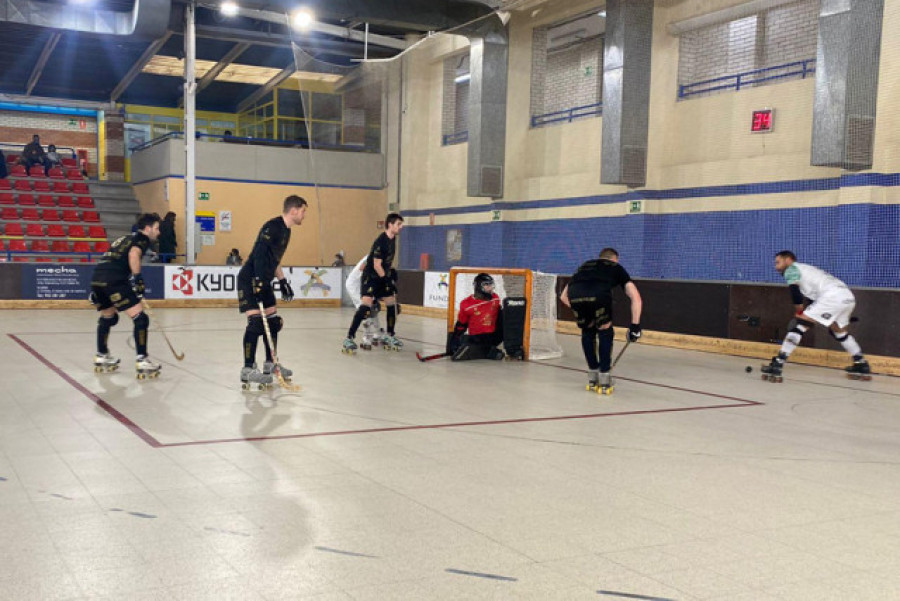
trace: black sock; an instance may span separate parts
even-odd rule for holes
[[[590,370],[597,370],[599,363],[597,356],[597,346],[596,339],[598,331],[592,327],[583,329],[581,338],[582,346],[587,363]]]
[[[612,327],[605,330],[600,330],[599,335],[599,370],[604,373],[609,371],[611,366],[611,359],[614,336],[614,332]]]
[[[134,318],[134,336],[136,352],[137,356],[145,356],[148,354],[147,345],[147,339],[149,324],[149,319],[146,314],[142,312]]]
[[[387,332],[390,336],[394,336],[395,332],[396,318],[396,305],[388,305],[386,313],[387,314],[386,321],[387,328]]]
[[[245,330],[243,343],[244,363],[244,367],[254,367],[255,359],[260,333],[260,329],[262,326],[261,317],[257,315],[248,317],[248,324]]]
[[[98,320],[97,335],[97,350],[98,354],[106,354],[109,352],[108,345],[108,339],[111,328],[116,321],[115,316],[107,318],[107,317],[101,315]]]
[[[362,303],[355,314],[348,333],[348,338],[352,339],[354,338],[359,327],[369,314],[370,308]]]

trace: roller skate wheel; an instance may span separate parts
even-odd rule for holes
[[[609,396],[613,393],[614,387],[610,386],[611,387],[606,387],[601,390],[601,394]]]
[[[762,374],[761,377],[762,380],[765,381],[769,380],[770,378],[770,376],[766,374]]]
[[[95,366],[94,368],[94,372],[97,373],[99,373],[103,371],[103,368],[99,366]]]
[[[135,374],[137,379],[142,380],[146,378],[146,375],[142,373]]]
[[[586,390],[592,392],[596,391],[596,385],[590,383],[586,385]]]
[[[242,389],[242,390],[246,391],[250,389],[250,385],[247,383],[242,383],[241,387]]]

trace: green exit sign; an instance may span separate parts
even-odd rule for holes
[[[639,214],[643,212],[642,200],[634,200],[629,202],[629,206],[628,210],[629,214]]]
[[[210,193],[206,192],[199,192],[199,200],[210,200]]]

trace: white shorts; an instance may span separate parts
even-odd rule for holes
[[[846,288],[832,290],[815,301],[803,311],[803,315],[826,327],[830,327],[833,322],[843,329],[849,325],[851,316],[855,308],[855,298],[850,290]]]

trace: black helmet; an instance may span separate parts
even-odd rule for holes
[[[488,273],[479,273],[474,280],[474,293],[477,298],[487,299],[491,299],[491,292],[486,292],[484,289],[485,286],[489,286],[493,287],[495,284],[494,280]]]

